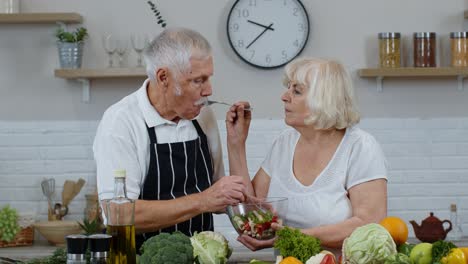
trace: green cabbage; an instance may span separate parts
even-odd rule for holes
[[[388,257],[397,253],[396,246],[391,236],[385,228],[378,224],[372,223],[358,228],[347,238],[345,240],[343,244],[343,258],[350,264],[375,264],[384,263]]]
[[[199,233],[195,233],[190,239],[194,250],[193,251],[197,263],[202,264],[226,264],[228,259],[232,253],[232,249],[229,247],[228,242],[224,236],[217,232],[208,231],[204,231]]]

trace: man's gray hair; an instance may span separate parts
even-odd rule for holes
[[[184,28],[170,28],[163,31],[163,32],[154,38],[144,50],[143,54],[146,64],[146,69],[148,77],[152,80],[156,80],[156,71],[163,67],[168,67],[176,77],[183,73],[187,73],[191,70],[190,58],[194,57],[202,59],[209,57],[212,53],[211,47],[208,41],[199,33],[193,30]]]

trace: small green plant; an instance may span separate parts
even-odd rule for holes
[[[86,235],[90,235],[94,234],[101,233],[101,223],[99,222],[97,216],[94,220],[90,221],[85,217],[83,220],[83,223],[78,222],[79,226],[81,227],[85,234]]]
[[[78,42],[82,41],[88,36],[87,29],[83,27],[78,28],[74,31],[70,32],[65,30],[63,27],[59,27],[56,32],[55,35],[60,42],[67,42],[71,43]]]
[[[155,3],[152,2],[154,1],[148,0],[147,2],[150,6],[151,9],[157,18],[157,23],[161,25],[162,28],[165,28],[167,24],[166,25],[166,21],[162,18],[160,11],[157,8]]]
[[[11,242],[15,238],[17,234],[21,229],[17,222],[18,218],[18,214],[16,210],[17,209],[12,208],[8,205],[5,205],[0,211],[0,240],[6,241],[7,242]]]

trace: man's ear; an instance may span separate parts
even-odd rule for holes
[[[163,88],[167,88],[168,87],[169,77],[169,73],[167,68],[159,68],[156,72],[156,77],[157,81]]]

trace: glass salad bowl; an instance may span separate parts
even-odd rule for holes
[[[278,223],[282,224],[283,221],[287,212],[288,203],[288,199],[284,197],[275,197],[261,198],[249,197],[246,202],[227,207],[227,213],[231,222],[231,223],[239,235],[244,234],[260,240],[267,240],[272,238],[275,236],[275,232],[271,227],[271,223]]]

